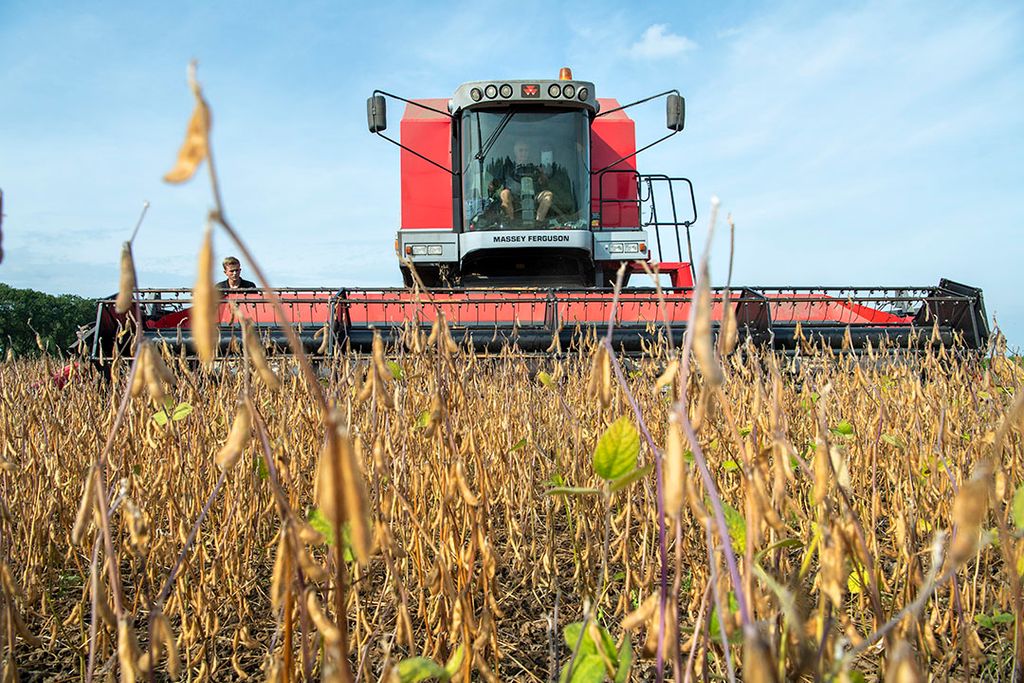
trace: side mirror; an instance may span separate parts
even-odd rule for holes
[[[666,124],[668,129],[675,131],[680,131],[684,129],[685,111],[685,99],[681,96],[675,93],[667,95],[666,106]]]
[[[386,130],[387,126],[386,117],[386,105],[384,95],[374,95],[367,99],[367,120],[369,132],[376,133]]]

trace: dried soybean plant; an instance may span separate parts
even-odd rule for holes
[[[319,411],[301,375],[280,364],[276,392],[263,383],[258,370],[229,374],[180,368],[155,345],[138,354],[141,377],[167,377],[153,357],[173,369],[178,381],[161,383],[165,404],[155,404],[144,381],[113,436],[105,487],[124,626],[119,624],[99,515],[96,452],[121,403],[117,394],[88,375],[57,390],[37,361],[4,364],[0,398],[3,555],[13,583],[3,594],[39,644],[4,626],[2,641],[21,672],[65,670],[71,662],[86,678],[90,643],[95,643],[94,675],[104,674],[134,651],[139,675],[149,670],[212,678],[236,675],[316,676],[340,664],[334,556],[343,554],[350,666],[363,679],[406,674],[413,663],[451,664],[461,676],[556,677],[577,651],[577,661],[600,656],[579,633],[609,633],[619,667],[629,630],[635,679],[654,678],[660,638],[667,670],[681,665],[680,679],[770,669],[777,680],[908,671],[1006,679],[1013,675],[1021,559],[1022,454],[1019,393],[1024,370],[997,350],[990,358],[909,356],[874,349],[875,358],[804,359],[802,364],[755,352],[724,357],[720,394],[701,400],[706,385],[691,373],[686,384],[686,412],[717,489],[757,639],[745,647],[741,617],[717,530],[707,548],[711,506],[676,410],[682,366],[644,358],[608,375],[607,406],[600,405],[604,368],[598,363],[597,396],[590,392],[594,347],[545,361],[541,372],[513,352],[482,359],[467,355],[438,323],[433,345],[379,348],[370,357],[339,356],[324,390],[334,406],[329,418],[337,439],[329,449]],[[600,490],[605,485],[590,458],[607,427],[625,415],[638,429],[627,387],[655,444],[663,447],[668,590],[664,623],[659,614],[662,569],[656,482],[650,473],[607,497],[547,495],[556,487]],[[362,477],[365,502],[330,494],[345,491],[350,471]],[[368,536],[350,523],[334,528],[340,515],[367,519],[370,561],[359,564]],[[165,421],[167,400],[192,406],[191,415]],[[587,629],[560,633],[589,614]],[[247,414],[254,441],[245,440]]]
[[[159,345],[136,340],[128,357],[118,357],[111,385],[87,372],[63,386],[52,382],[43,361],[9,360],[0,365],[0,662],[5,680],[71,673],[75,678],[400,680],[655,680],[663,671],[674,680],[914,680],[925,676],[1012,681],[1022,657],[1021,576],[1024,571],[1024,444],[1022,434],[1024,368],[999,342],[983,356],[933,346],[918,354],[884,346],[856,356],[805,345],[797,359],[766,353],[694,323],[682,348],[654,343],[640,359],[622,359],[608,339],[584,336],[540,361],[512,349],[475,356],[442,316],[428,333],[411,323],[397,344],[376,338],[370,355],[340,352],[316,372],[295,343],[293,361],[268,356],[251,323],[240,321],[244,360],[219,354],[212,242],[216,233],[238,236],[226,216],[211,162],[213,204],[200,250],[193,332],[205,338],[207,366],[190,366]],[[188,177],[211,158],[209,107],[192,73],[195,107],[183,153]],[[276,296],[243,243],[237,242],[269,299]],[[698,291],[695,316],[718,304]]]

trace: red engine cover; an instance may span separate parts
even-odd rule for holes
[[[403,149],[401,153],[401,198],[402,206],[401,229],[434,229],[451,230],[453,225],[452,178],[450,174]],[[443,114],[407,104],[400,126],[401,140],[403,144],[445,167],[449,167],[451,163],[451,119]],[[448,100],[441,98],[415,100],[429,107],[443,111],[447,110]]]
[[[639,214],[637,201],[636,166],[636,157],[631,157],[603,173],[592,176],[592,212],[601,216],[601,225],[605,228],[635,228],[639,226]],[[597,171],[623,157],[634,153],[636,149],[634,121],[622,110],[614,113],[594,119],[591,130],[591,169]],[[602,112],[620,107],[617,100],[598,98]]]

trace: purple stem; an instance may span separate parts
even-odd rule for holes
[[[618,271],[606,336],[603,342],[618,381],[636,417],[640,429],[651,451],[654,460],[656,477],[656,502],[658,522],[660,573],[659,620],[659,633],[656,654],[656,674],[658,683],[662,682],[664,678],[665,621],[667,608],[668,582],[667,537],[664,509],[664,488],[661,455],[647,427],[639,406],[627,383],[613,348],[611,340],[613,331],[615,314],[622,285],[625,268],[624,263]]]

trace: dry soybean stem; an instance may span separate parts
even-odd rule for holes
[[[161,609],[172,590],[180,568],[194,541],[200,527],[226,480],[227,470],[220,470],[220,475],[199,516],[193,525],[170,573],[157,599],[156,603]]]

